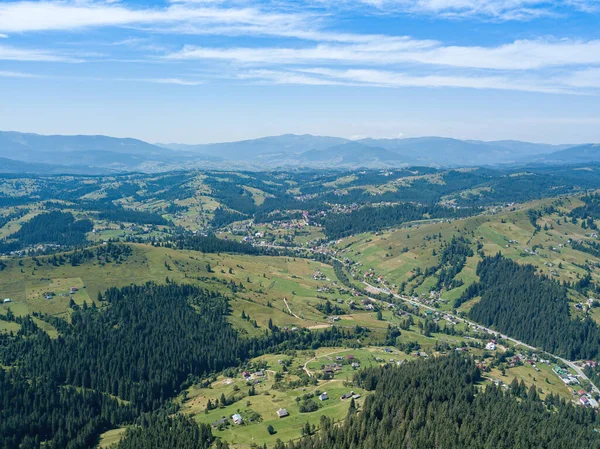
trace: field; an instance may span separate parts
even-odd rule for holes
[[[218,376],[207,388],[191,387],[180,398],[184,412],[194,415],[197,421],[210,424],[227,417],[228,425],[215,431],[215,434],[237,448],[250,448],[251,443],[273,445],[277,439],[288,440],[299,438],[303,426],[308,422],[318,428],[321,416],[325,415],[337,421],[344,419],[348,410],[349,400],[340,397],[351,391],[362,396],[356,402],[359,408],[366,391],[349,384],[355,371],[351,366],[350,354],[364,367],[384,363],[383,357],[390,358],[390,354],[378,347],[368,347],[355,350],[344,348],[324,348],[314,351],[300,351],[291,357],[285,354],[270,354],[251,360],[247,365],[265,367],[265,376],[253,376],[248,382],[241,377],[241,370],[236,371],[236,377]],[[343,363],[343,368],[331,379],[296,387],[290,387],[288,383],[300,380],[299,375],[305,366],[314,377],[324,364]],[[319,410],[307,413],[300,413],[298,399],[305,395],[315,395],[314,401],[319,404]],[[242,395],[246,396],[227,407],[205,411],[209,400],[213,403],[223,395],[227,398]],[[244,419],[244,424],[238,426],[232,422],[231,416],[238,412]],[[279,418],[276,413],[281,408],[288,410],[290,416]],[[249,384],[255,382],[255,396],[248,396],[244,394],[250,389]],[[409,357],[395,350],[393,356],[402,361]],[[329,399],[320,402],[317,393],[327,392]],[[276,433],[271,436],[267,430],[268,425],[272,425]],[[276,372],[282,376],[277,383],[275,379]],[[336,357],[341,357],[344,361],[337,361]],[[375,361],[381,356],[381,361]]]
[[[493,369],[489,374],[483,375],[492,379],[499,380],[505,384],[509,385],[515,377],[519,382],[523,381],[528,387],[535,384],[538,388],[538,391],[543,399],[549,394],[558,395],[568,400],[573,399],[573,390],[577,390],[581,387],[576,386],[572,387],[567,386],[552,370],[552,366],[545,364],[537,364],[538,371],[530,365],[524,365],[506,369],[504,377],[499,370]]]
[[[55,266],[39,258],[37,262],[30,258],[6,261],[7,266],[0,277],[0,297],[12,299],[12,304],[0,307],[0,311],[9,308],[18,316],[37,311],[61,316],[67,313],[70,299],[79,305],[97,303],[97,296],[111,286],[119,287],[149,281],[164,283],[168,277],[169,281],[206,285],[221,292],[231,299],[232,312],[231,317],[232,322],[249,333],[261,332],[249,323],[256,320],[258,327],[265,328],[270,319],[276,325],[283,327],[301,326],[306,327],[328,325],[330,321],[315,306],[327,299],[331,301],[341,300],[344,304],[354,298],[339,283],[330,266],[305,259],[281,257],[261,257],[221,254],[207,254],[191,251],[182,251],[133,243],[131,255],[123,262],[104,264],[89,260],[77,266],[66,264]],[[228,287],[231,282],[244,285],[234,296]],[[78,290],[70,295],[70,287],[74,287]],[[251,320],[241,319],[242,312]],[[358,322],[354,320],[347,324],[353,326]]]
[[[126,429],[124,428],[120,428],[116,429],[110,430],[102,434],[96,447],[99,449],[106,449],[110,448],[114,444],[118,443],[123,436]]]

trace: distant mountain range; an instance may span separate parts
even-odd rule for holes
[[[393,139],[372,139],[350,140],[337,137],[288,134],[234,142],[192,145],[171,143],[167,144],[151,144],[138,139],[101,136],[49,136],[12,132],[0,132],[0,173],[84,173],[95,174],[132,171],[154,172],[188,168],[264,170],[272,169],[327,168],[378,168],[422,165],[443,167],[545,164],[575,164],[600,162],[600,145],[551,145],[507,140],[490,142],[436,137]]]

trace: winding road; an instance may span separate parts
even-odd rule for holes
[[[550,355],[571,368],[583,379],[587,380],[596,394],[600,394],[600,390],[585,374],[582,369],[573,362],[540,349],[513,338],[469,320],[452,314],[448,312],[444,311],[445,314],[455,319],[463,322],[471,326],[474,326],[481,330],[493,335],[512,342],[517,346],[519,345],[535,351],[540,351]],[[392,294],[395,298],[400,299],[411,304],[411,305],[415,302],[408,297],[397,294]],[[366,282],[362,282],[372,289],[381,293],[384,293],[383,289],[374,286]],[[439,312],[439,310],[429,306],[419,303],[419,306],[435,312]]]
[[[590,384],[594,393],[600,395],[600,390],[585,374],[582,369],[573,362],[564,358],[560,357],[516,339],[505,335],[499,332],[481,325],[477,323],[461,317],[452,314],[448,312],[443,312],[457,320],[484,331],[495,336],[499,336],[503,339],[511,341],[517,346],[522,346],[531,350],[538,351],[548,354],[560,361],[575,371],[581,379],[587,380]],[[290,250],[313,252],[309,248],[297,247],[288,247],[273,245],[267,245],[274,248],[284,248]],[[366,282],[362,282],[367,286],[380,293],[389,294],[389,291],[372,285]],[[393,293],[393,297],[409,303],[412,305],[414,301],[408,297]],[[430,306],[419,303],[419,306],[438,313],[440,311]],[[292,315],[298,318],[290,309],[286,299],[284,298],[285,304]],[[343,261],[330,255],[331,258],[343,264]],[[305,366],[314,359],[312,359],[304,365],[304,369],[308,374],[309,372]]]

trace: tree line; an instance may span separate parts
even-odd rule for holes
[[[484,325],[492,327],[506,334],[552,353],[573,360],[598,358],[600,349],[600,327],[590,318],[580,319],[571,316],[566,287],[550,278],[536,273],[536,268],[532,265],[521,265],[498,254],[493,256],[486,257],[478,263],[477,271],[480,281],[469,286],[455,304],[455,308],[467,300],[480,296],[480,301],[474,305],[469,313],[471,319]]]
[[[93,227],[93,223],[87,219],[76,220],[72,214],[67,212],[54,211],[52,212],[39,214],[30,220],[22,224],[21,228],[2,242],[0,242],[0,253],[4,253],[22,249],[26,247],[41,244],[52,244],[67,247],[71,247],[84,244],[86,243],[86,233],[92,231]]]
[[[321,220],[326,236],[330,239],[336,239],[363,232],[373,232],[392,227],[408,222],[426,219],[445,218],[461,218],[480,212],[479,208],[455,208],[438,205],[424,205],[409,203],[397,204],[399,205],[377,207],[367,206],[347,213],[329,214]]]

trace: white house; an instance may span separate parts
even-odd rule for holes
[[[237,414],[232,415],[232,419],[235,424],[239,425],[243,423],[243,419],[240,414],[236,413]]]
[[[328,400],[329,398],[327,392],[324,392],[319,395],[319,399],[322,401]]]

